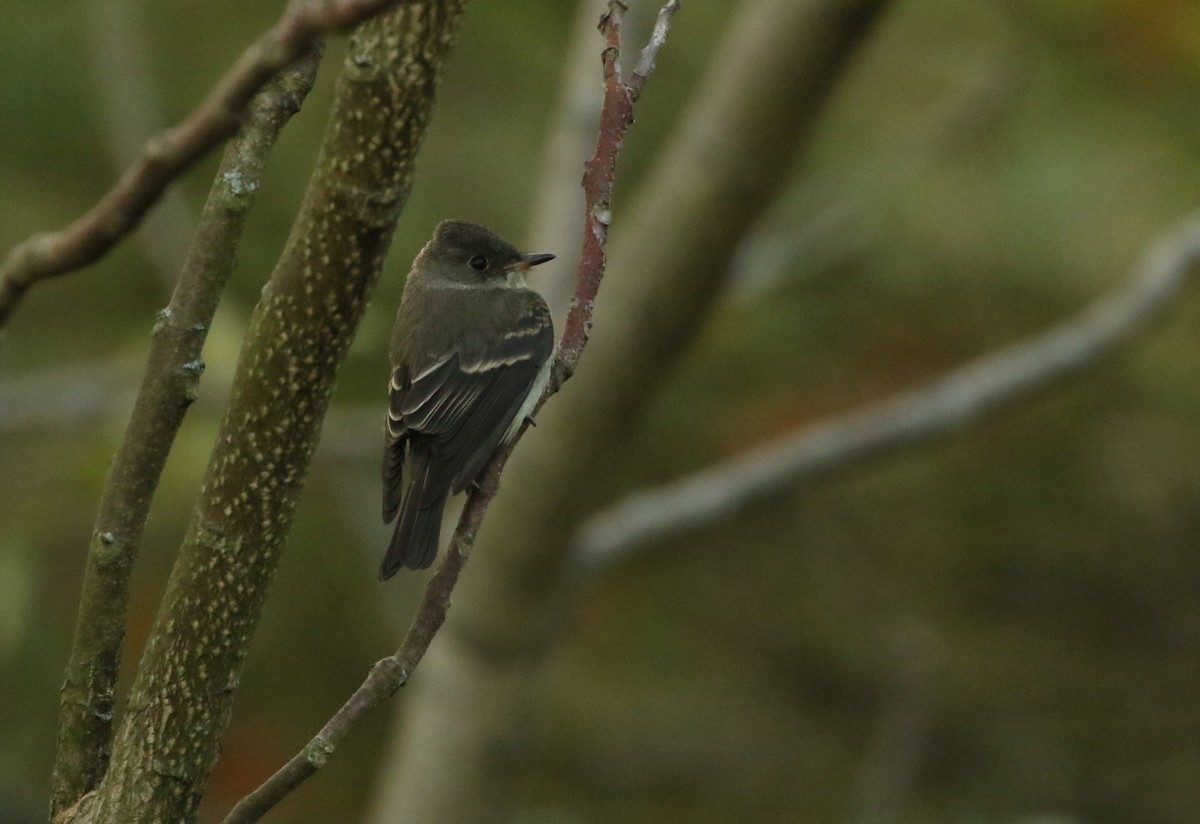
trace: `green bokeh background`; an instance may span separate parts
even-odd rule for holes
[[[504,765],[522,822],[1195,822],[1200,802],[1200,294],[1189,291],[1159,324],[1087,375],[962,435],[761,502],[727,523],[650,546],[583,592],[558,651],[545,665]],[[759,228],[757,250],[794,242],[797,251],[777,265],[748,252],[744,274],[620,454],[620,492],[669,479],[774,436],[936,376],[964,361],[1061,321],[1123,281],[1152,237],[1200,205],[1200,6],[1184,1],[899,0],[839,86],[788,191]],[[362,454],[343,448],[357,431],[346,425],[320,449],[244,678],[204,814],[213,821],[302,745],[397,640],[421,583],[411,576],[382,588],[373,574],[386,532],[377,522],[377,423],[353,411],[382,403],[388,329],[408,262],[440,218],[474,218],[517,240],[525,234],[572,24],[572,3],[473,0],[440,96],[390,262],[338,384],[334,411],[361,425]],[[105,470],[124,426],[120,413],[11,425],[0,407],[0,823],[43,820],[61,675],[70,642],[83,557]],[[111,183],[119,168],[108,143],[86,4],[7,0],[0,29],[0,248],[76,217]],[[317,88],[278,146],[208,348],[206,378],[166,469],[135,576],[126,669],[131,675],[196,492],[248,312],[282,244],[323,129],[341,45],[333,41]],[[32,289],[0,340],[0,387],[48,371],[62,387],[96,375],[114,398],[128,398],[168,289],[136,241],[127,241],[97,266]],[[147,61],[161,125],[179,120],[280,8],[280,2],[198,2],[140,3],[136,49]],[[615,219],[677,117],[739,4],[686,0],[623,154]],[[383,713],[268,819],[276,822],[359,821],[368,804],[390,728]],[[198,213],[216,160],[209,159],[179,184],[192,216]]]

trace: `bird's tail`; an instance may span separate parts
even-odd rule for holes
[[[420,490],[410,488],[401,505],[394,533],[380,567],[379,580],[384,581],[391,577],[403,567],[416,570],[429,567],[436,556],[443,513],[447,497],[445,493],[422,507]]]

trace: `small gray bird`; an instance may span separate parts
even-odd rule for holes
[[[383,514],[385,523],[399,517],[380,569],[380,581],[388,579],[402,567],[426,569],[436,556],[442,516],[447,497],[460,492],[475,480],[500,444],[513,437],[540,398],[549,377],[554,340],[550,311],[542,297],[525,284],[524,273],[532,266],[551,260],[552,254],[524,254],[482,226],[454,220],[442,222],[413,262],[399,307],[390,350],[392,364],[383,466]]]

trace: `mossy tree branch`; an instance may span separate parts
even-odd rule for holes
[[[145,372],[124,437],[109,470],[89,548],[74,639],[61,696],[58,751],[52,777],[51,816],[69,807],[98,784],[108,766],[116,685],[125,630],[129,583],[153,496],[174,439],[194,398],[203,367],[201,351],[222,291],[236,265],[236,250],[269,153],[284,125],[300,107],[315,79],[322,49],[318,47],[276,78],[252,101],[250,117],[226,149],[174,293],[155,326]]]
[[[334,381],[379,273],[411,184],[415,157],[425,131],[441,69],[458,27],[465,0],[413,0],[363,24],[352,38],[320,157],[290,238],[253,314],[236,373],[229,403],[191,521],[116,735],[110,767],[97,791],[65,816],[65,820],[128,824],[193,821],[228,718],[242,665],[290,526]]]

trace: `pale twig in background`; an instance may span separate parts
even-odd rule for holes
[[[784,487],[800,484],[878,456],[960,430],[1003,407],[1054,386],[1088,368],[1119,345],[1132,339],[1148,322],[1163,312],[1191,279],[1200,260],[1200,216],[1195,216],[1153,242],[1125,288],[1096,302],[1076,318],[1018,345],[987,355],[956,370],[927,387],[916,389],[765,443],[731,459],[659,487],[635,493],[587,519],[577,538],[578,562],[585,568],[601,569],[617,562],[640,544],[727,517],[749,503]]]
[[[93,47],[92,74],[97,91],[100,120],[107,138],[109,153],[116,168],[123,169],[136,159],[148,135],[161,128],[164,121],[158,93],[154,87],[144,42],[139,29],[138,4],[133,0],[87,0],[85,7]],[[186,200],[178,187],[165,190],[155,209],[149,211],[134,238],[166,288],[164,294],[170,293],[186,256],[195,222]]]
[[[882,704],[876,736],[855,776],[852,798],[852,824],[891,824],[901,819],[901,813],[913,792],[931,737],[935,707],[935,688],[942,645],[933,630],[922,622],[910,618],[893,628],[893,637],[884,644],[886,691]]]
[[[583,223],[584,195],[579,184],[585,161],[593,149],[603,85],[597,80],[594,61],[595,25],[604,6],[603,0],[579,0],[567,55],[554,126],[547,140],[532,212],[533,231],[528,239],[527,248],[553,250],[562,262],[557,268],[548,267],[550,274],[535,273],[536,287],[551,308],[556,328],[560,328],[575,290],[574,272],[578,262],[577,241]]]
[[[0,382],[0,434],[40,428],[70,430],[78,434],[80,428],[96,421],[114,420],[128,413],[137,390],[131,379],[138,367],[121,359],[94,365],[53,368],[26,374],[8,376]]]
[[[857,201],[848,194],[847,177],[864,174],[861,170],[822,173],[806,170],[806,174],[777,202],[738,247],[730,279],[734,298],[747,301],[771,289],[782,280],[799,276],[806,280],[841,271],[876,244],[881,233],[869,203]],[[877,203],[906,190],[957,153],[969,151],[994,134],[993,129],[1022,97],[1029,75],[1020,55],[1006,51],[975,57],[946,93],[931,103],[913,126],[888,138],[898,152],[886,166],[869,170],[871,200]]]

